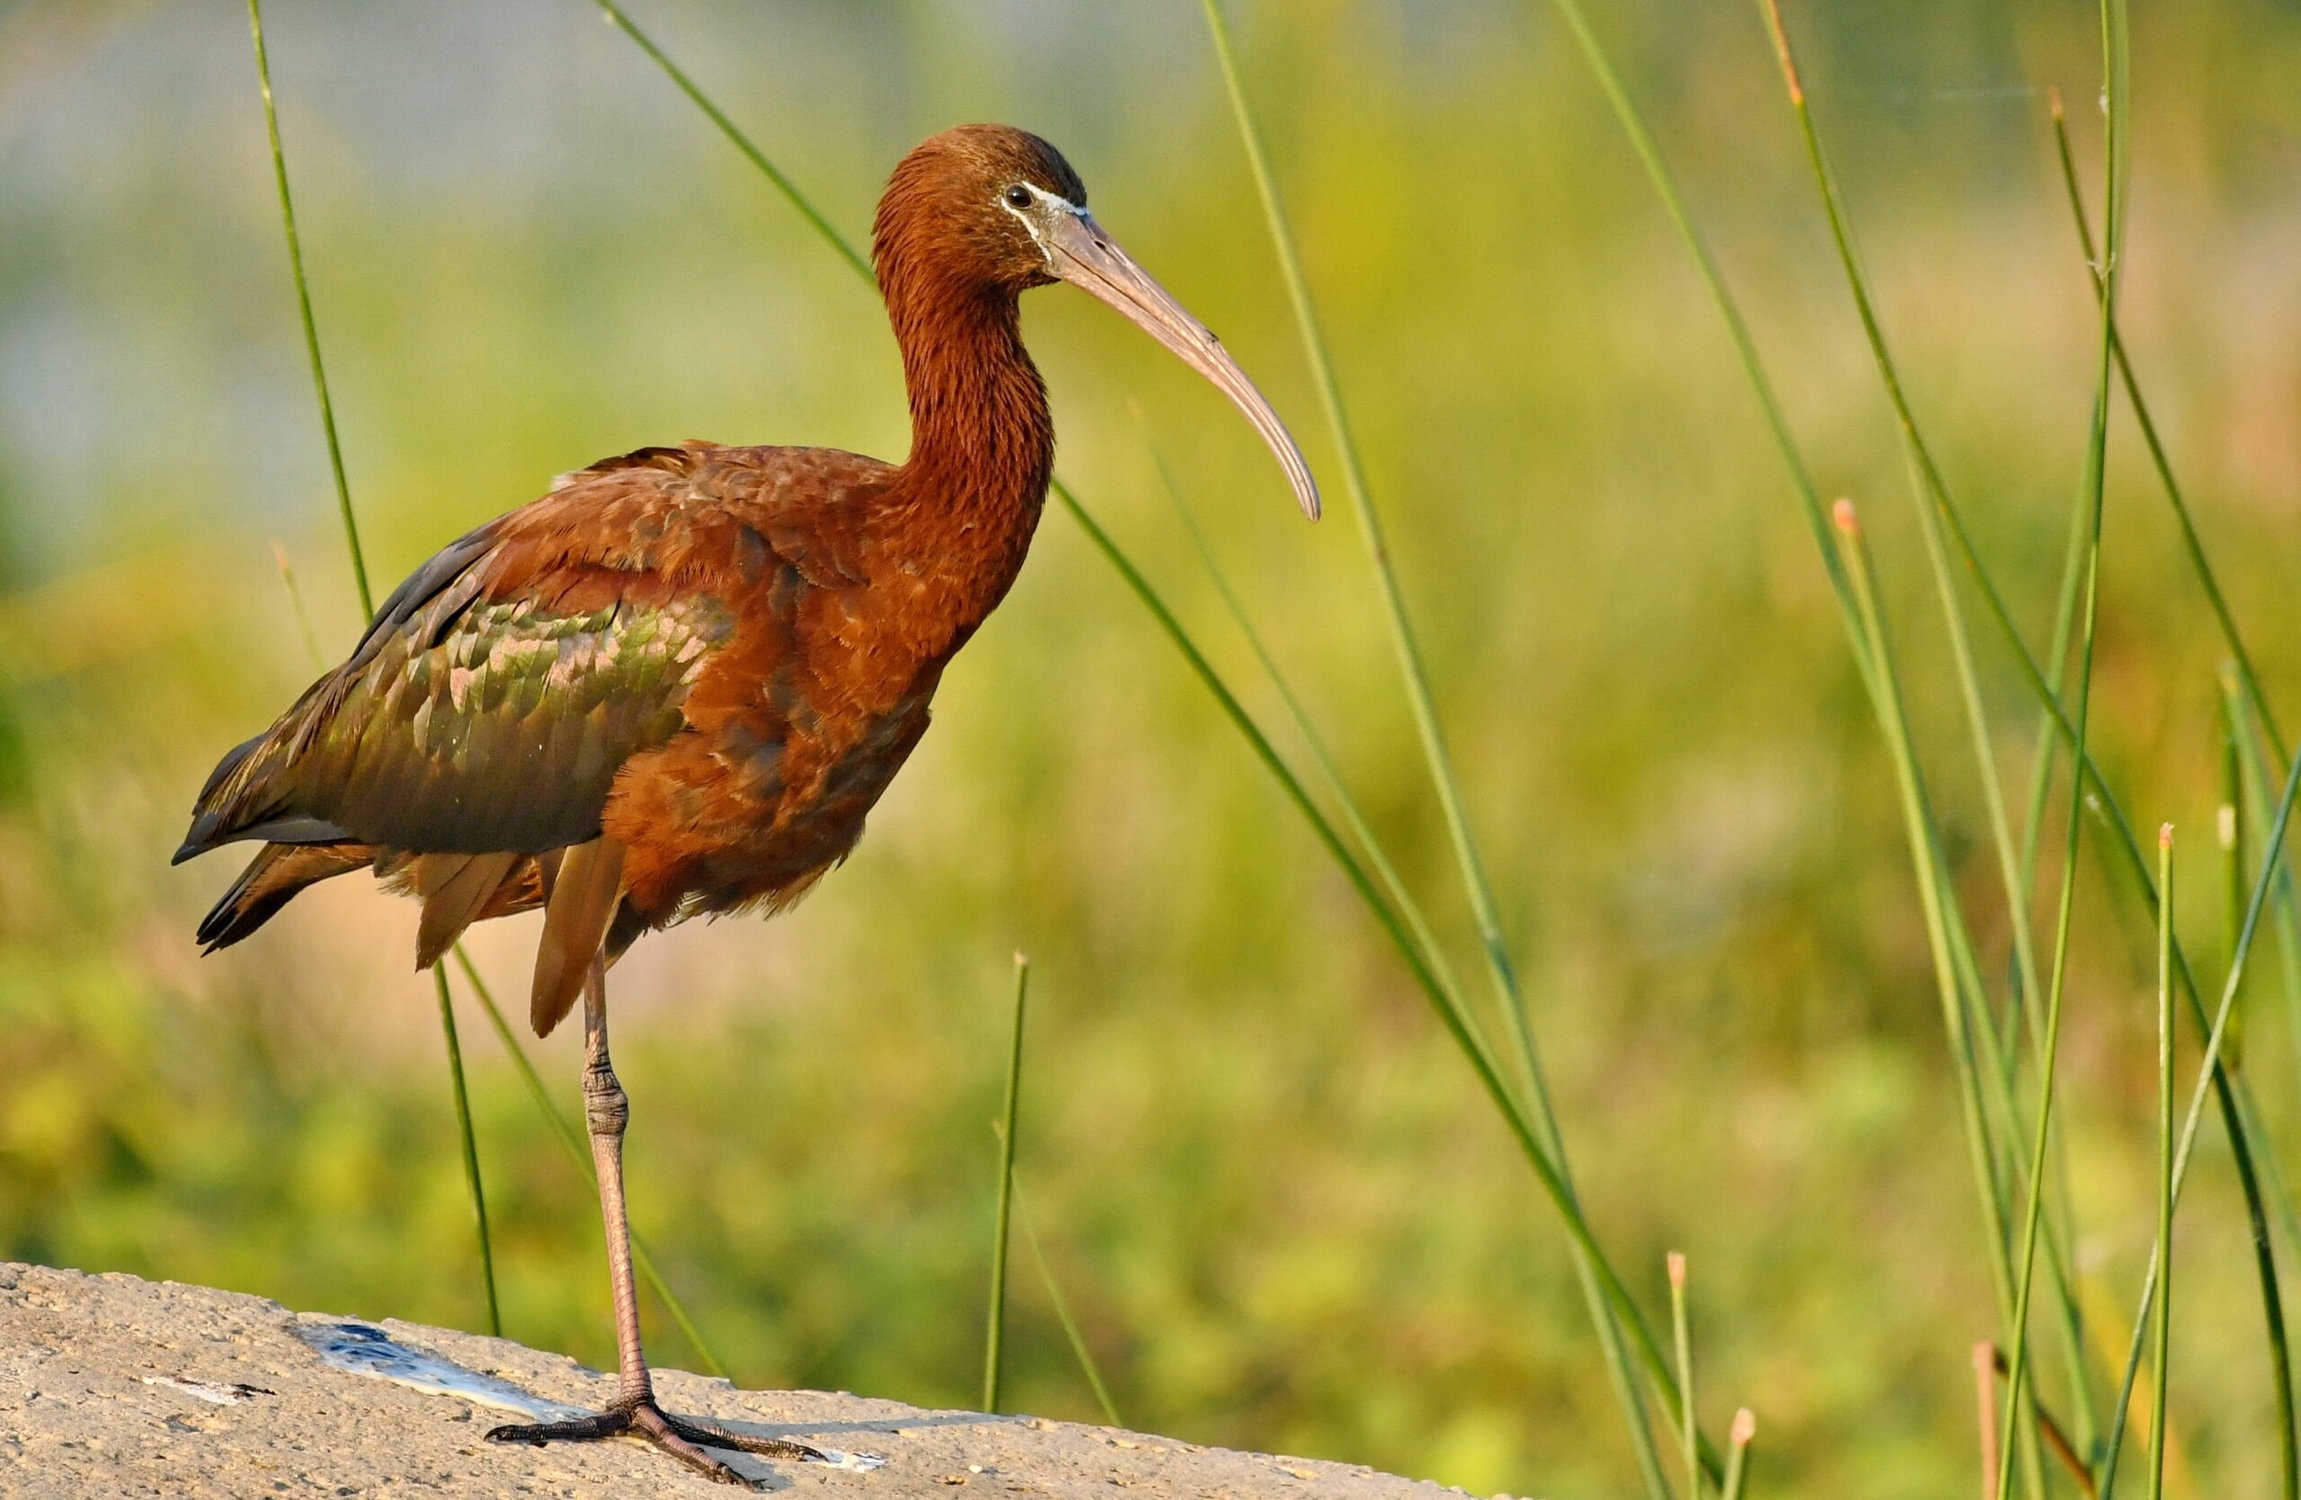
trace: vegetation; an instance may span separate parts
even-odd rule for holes
[[[316,328],[376,582],[591,456],[689,434],[902,451],[899,373],[851,254],[887,162],[954,119],[1012,118],[1069,150],[1107,223],[1238,351],[1303,436],[1346,517],[1305,530],[1249,432],[1086,298],[1031,299],[1071,484],[1021,585],[945,685],[940,721],[850,866],[794,916],[656,939],[619,969],[634,1216],[668,1289],[659,1353],[741,1378],[1131,1422],[1195,1439],[1342,1456],[1474,1487],[1568,1495],[1739,1489],[1757,1415],[1749,1494],[2100,1493],[2293,1494],[2292,1378],[2278,1314],[2295,1281],[2301,910],[2275,862],[2294,795],[2277,710],[2300,666],[2281,626],[2301,470],[2289,257],[2301,20],[2263,0],[2145,11],[2046,4],[1397,8],[1290,1],[984,15],[972,8],[647,7],[613,30],[585,3],[346,11],[277,1],[265,17]],[[197,778],[358,626],[239,17],[89,5],[0,15],[0,798],[0,1255],[234,1285],[302,1304],[484,1327],[492,1313],[432,984],[406,972],[413,908],[326,888],[245,948],[196,962],[188,929],[228,870],[164,868]],[[480,932],[453,995],[505,1333],[610,1361],[588,1177],[564,1150],[575,1044],[527,1044],[555,1121],[470,981],[520,989],[530,930]],[[1033,955],[1029,1051],[1022,1043],[1017,947]]]

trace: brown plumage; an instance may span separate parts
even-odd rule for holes
[[[901,466],[830,449],[687,444],[641,449],[563,477],[542,497],[478,528],[433,557],[392,594],[349,660],[314,684],[269,730],[226,755],[201,793],[178,861],[235,840],[264,846],[198,929],[208,950],[243,940],[308,885],[362,868],[422,902],[417,961],[433,964],[470,923],[542,906],[547,910],[531,996],[531,1023],[546,1035],[585,993],[594,1154],[620,1135],[621,1098],[606,1060],[603,972],[640,934],[698,915],[789,906],[855,847],[868,813],[924,733],[943,668],[1012,586],[1040,517],[1055,443],[1044,387],[1021,342],[1016,301],[1024,289],[1068,279],[1118,308],[1224,389],[1274,446],[1306,511],[1316,516],[1316,489],[1282,425],[1217,343],[1111,242],[1084,210],[1085,188],[1051,145],[1005,126],[967,126],[930,139],[897,165],[874,223],[874,263],[903,360],[914,446]],[[651,1437],[725,1478],[652,1403],[622,1262],[615,1277],[627,1399],[598,1422]],[[620,1237],[620,1147],[599,1161],[614,1258]],[[517,1438],[596,1436],[592,1431],[520,1429]]]

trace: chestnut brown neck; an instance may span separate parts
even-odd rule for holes
[[[903,359],[914,443],[895,485],[902,515],[921,550],[931,549],[934,571],[960,585],[953,606],[970,627],[1000,601],[1018,569],[1043,505],[1053,461],[1053,427],[1043,383],[1022,342],[1015,291],[972,285],[896,256],[881,263],[888,308]]]

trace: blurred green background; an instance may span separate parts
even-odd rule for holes
[[[1994,1327],[1981,1235],[1889,768],[1813,549],[1709,303],[1554,14],[1503,0],[1239,0],[1232,14],[1543,1038],[1589,1215],[1634,1286],[1659,1310],[1665,1249],[1689,1252],[1707,1421],[1757,1409],[1764,1493],[1915,1496],[1973,1483],[1971,1345]],[[739,1377],[958,1405],[976,1400],[1011,950],[1036,962],[1020,1168],[1031,1213],[1128,1423],[1193,1440],[1348,1458],[1489,1492],[1621,1495],[1636,1479],[1554,1218],[1462,1061],[1293,811],[1069,520],[1051,512],[1022,584],[949,675],[931,734],[848,866],[793,916],[679,930],[617,969],[635,1220]],[[286,702],[313,670],[269,544],[290,556],[331,660],[358,628],[291,300],[240,5],[24,0],[0,12],[0,1256],[233,1286],[308,1307],[479,1326],[475,1257],[430,982],[409,971],[415,909],[340,881],[220,958],[198,960],[190,929],[236,864],[165,864],[206,767]],[[457,533],[597,456],[688,436],[905,450],[900,373],[878,307],[661,75],[584,0],[272,4],[275,83],[354,488],[380,590]],[[2067,96],[2097,202],[2096,18],[2077,0],[1806,0],[1790,10],[1915,397],[2026,626],[2042,640],[2084,443],[2097,323],[2053,165],[2044,90]],[[1109,227],[1231,346],[1338,479],[1196,6],[660,0],[636,15],[851,233],[904,148],[952,122],[1006,119],[1060,144]],[[2274,700],[2301,676],[2290,606],[2301,498],[2301,4],[2194,0],[2140,10],[2128,337]],[[1236,414],[1107,310],[1060,288],[1026,303],[1071,477],[1262,712],[1276,713],[1155,478],[1162,452],[1408,874],[1472,962],[1446,845],[1349,518],[1308,529]],[[1892,431],[1828,248],[1759,20],[1748,6],[1633,0],[1594,7],[1741,293],[1823,485],[1866,506],[1961,876],[1986,912],[1995,877]],[[2195,944],[2214,953],[2215,640],[2128,429],[2114,438],[2096,742],[2138,819],[2182,824]],[[2063,1064],[2086,1298],[2120,1343],[2151,1234],[2151,938],[2089,865]],[[462,1017],[510,1336],[612,1364],[594,1204],[474,1009]],[[2262,1493],[2274,1462],[2257,1312],[2223,1146],[2211,1131],[2183,1221],[2175,1493]],[[1057,1417],[1096,1415],[1027,1255],[1016,1270],[1009,1405]],[[2295,1037],[2264,983],[2245,1058],[2291,1152]],[[2022,785],[2034,713],[1999,652],[1984,662],[2012,781]],[[497,988],[524,994],[531,921],[474,937]],[[577,1038],[531,1049],[572,1111]],[[656,1319],[662,1361],[694,1354]]]

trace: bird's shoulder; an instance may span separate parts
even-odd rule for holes
[[[749,583],[770,559],[790,566],[814,587],[834,587],[866,581],[868,516],[892,488],[897,470],[878,459],[827,448],[723,445],[693,439],[680,445],[642,448],[560,476],[545,495],[496,522],[489,570],[490,593],[517,591],[545,574],[571,569],[654,575],[682,587],[710,591]]]

